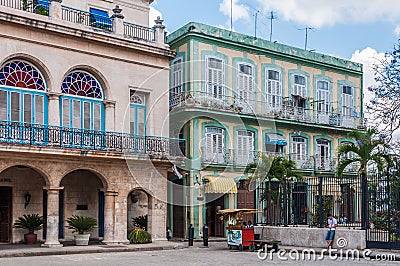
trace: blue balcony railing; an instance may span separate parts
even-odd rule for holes
[[[0,121],[0,143],[22,144],[34,146],[40,146],[89,150],[108,151],[145,154],[150,155],[175,156],[183,156],[185,148],[185,141],[181,139],[151,136],[142,136],[125,133],[110,132],[91,130],[70,128],[44,125],[14,122]]]

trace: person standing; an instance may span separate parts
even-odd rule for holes
[[[328,214],[328,230],[326,236],[326,240],[328,245],[328,249],[331,248],[332,248],[334,238],[336,229],[337,227],[337,220],[331,215],[333,214]]]

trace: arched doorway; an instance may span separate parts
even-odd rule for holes
[[[18,243],[23,241],[23,236],[26,232],[22,229],[16,229],[12,228],[14,221],[19,217],[25,214],[32,214],[37,213],[46,219],[47,214],[46,197],[45,192],[43,189],[47,184],[47,179],[42,174],[30,167],[21,165],[8,168],[0,173],[0,242],[7,243]],[[43,230],[34,232],[38,234],[38,239],[45,239],[46,232]]]
[[[76,170],[65,175],[60,184],[64,189],[60,190],[59,201],[60,199],[59,222],[59,238],[63,238],[67,240],[72,239],[73,235],[72,231],[66,228],[66,224],[64,222],[67,218],[73,215],[79,215],[92,217],[96,219],[98,223],[98,229],[91,232],[91,238],[97,239],[104,236],[104,185],[99,176],[92,172],[87,170]]]
[[[127,204],[127,227],[128,233],[134,229],[139,227],[147,231],[149,230],[149,215],[151,215],[149,209],[151,202],[150,203],[151,196],[147,194],[144,190],[140,189],[135,189],[128,195]]]

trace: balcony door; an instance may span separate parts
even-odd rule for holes
[[[239,165],[247,165],[248,163],[252,163],[254,160],[254,134],[252,131],[244,130],[239,130],[237,131],[236,160],[236,164]]]
[[[316,153],[317,161],[317,169],[322,170],[330,170],[330,143],[328,140],[320,139],[318,140],[317,141],[317,149]]]
[[[8,243],[10,240],[10,235],[12,223],[11,217],[12,211],[11,212],[12,204],[12,188],[10,187],[0,187],[0,243],[3,242]]]
[[[318,82],[317,80],[317,92],[316,103],[317,119],[317,123],[325,124],[329,124],[329,116],[331,112],[330,88],[330,85],[328,81],[323,81],[319,80]]]
[[[208,162],[213,163],[217,163],[219,164],[224,163],[224,129],[216,127],[206,127],[206,131],[205,136],[206,140],[205,157],[205,161]]]
[[[253,77],[253,66],[246,64],[238,64],[237,75],[237,107],[242,108],[242,111],[246,113],[252,112],[252,108],[254,100],[253,82],[254,78]]]

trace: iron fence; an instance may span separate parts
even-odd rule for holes
[[[160,155],[183,156],[185,149],[185,140],[153,136],[142,136],[125,133],[109,132],[83,129],[79,129],[44,125],[2,121],[0,124],[0,143],[22,144],[34,146],[41,146],[87,150],[112,151],[116,152],[137,153],[152,155]]]
[[[259,188],[259,195],[261,195],[261,202],[262,214],[260,222],[272,225],[291,226],[296,226],[303,225],[311,227],[325,227],[327,224],[327,216],[330,212],[336,218],[340,227],[357,228],[361,228],[361,198],[362,194],[360,178],[358,176],[336,177],[329,177],[317,177],[305,178],[301,180],[291,179],[287,179],[277,182],[270,181],[264,183]]]

